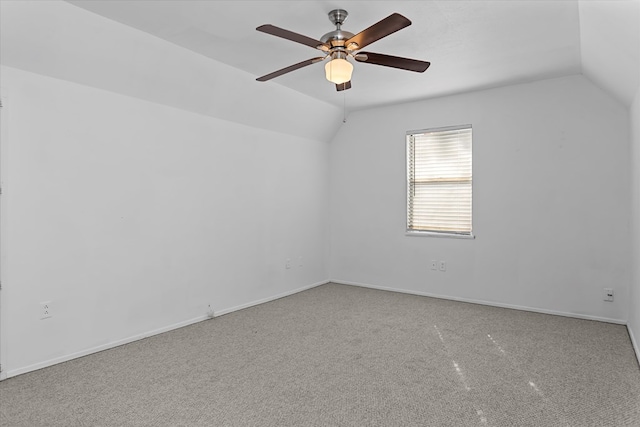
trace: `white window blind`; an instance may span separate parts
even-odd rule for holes
[[[472,235],[472,130],[470,125],[453,128],[445,128],[407,133],[407,227],[408,231],[466,235]]]

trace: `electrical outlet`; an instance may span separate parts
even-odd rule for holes
[[[437,261],[435,260],[431,260],[431,270],[437,270]]]
[[[444,272],[445,270],[446,272],[446,261],[440,261],[439,264],[439,270]]]
[[[40,305],[40,320],[44,319],[51,318],[53,314],[52,313],[52,306],[50,301],[46,301],[48,302],[41,302]]]
[[[207,316],[210,318],[214,318],[215,316],[214,311],[211,304],[208,304],[207,311]]]
[[[604,301],[611,302],[615,301],[614,300],[614,292],[612,288],[604,288]]]
[[[285,262],[285,267],[286,269],[290,269],[291,267],[291,259],[289,258],[287,258]]]

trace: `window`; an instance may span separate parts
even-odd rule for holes
[[[421,234],[451,236],[472,236],[472,129],[470,125],[408,132],[406,137],[407,151],[407,233],[412,234]]]

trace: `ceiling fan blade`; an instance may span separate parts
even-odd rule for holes
[[[360,52],[354,56],[357,61],[367,63],[395,68],[417,72],[423,72],[430,66],[430,62],[394,56],[368,52]]]
[[[411,21],[405,17],[397,13],[393,13],[393,14],[355,35],[345,42],[345,46],[349,46],[349,44],[354,43],[358,45],[357,49],[360,49],[372,43],[397,31],[411,25]]]
[[[344,83],[338,84],[336,84],[336,90],[339,91],[343,91],[351,88],[351,81],[349,81]]]
[[[322,61],[325,57],[318,57],[303,61],[293,65],[289,66],[256,79],[258,81],[264,82],[274,78],[290,72],[312,64]]]
[[[256,28],[256,30],[262,32],[286,39],[292,41],[306,45],[315,48],[323,50],[329,50],[330,46],[318,40],[287,30],[268,24],[262,25]]]

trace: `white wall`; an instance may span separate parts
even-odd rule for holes
[[[631,124],[631,169],[632,173],[631,188],[631,204],[632,247],[631,269],[632,267],[630,309],[628,327],[633,341],[638,359],[640,362],[640,87],[636,93],[635,100],[632,105],[630,110]]]
[[[630,274],[628,123],[628,110],[580,75],[352,113],[331,144],[330,164],[331,230],[331,280],[549,311],[624,322],[627,318]],[[405,236],[405,131],[462,124],[473,124],[474,174],[474,240]],[[447,260],[447,272],[429,270],[431,260]],[[603,302],[603,287],[615,288],[616,302]]]
[[[64,2],[1,2],[0,79],[3,99],[3,259],[2,364],[10,376],[148,334],[203,319],[209,302],[220,313],[332,279],[404,290],[618,320],[630,319],[630,329],[640,331],[640,272],[629,256],[629,179],[627,111],[579,76],[354,113],[329,148],[325,143],[339,125],[340,110],[275,84],[257,84],[252,76]],[[404,237],[404,131],[463,123],[474,124],[474,223],[477,237],[475,241]],[[634,185],[635,261],[638,257],[638,170],[635,166]],[[638,96],[633,107],[635,135],[633,165],[638,166]],[[39,302],[51,300],[55,317],[39,321]],[[605,284],[616,288],[616,303],[603,303],[600,295]],[[447,273],[429,271],[429,259],[448,260]],[[329,171],[331,175],[331,245],[327,244],[328,229]],[[627,305],[632,264],[636,267],[631,305]],[[284,269],[285,258],[292,258],[293,269]]]
[[[156,331],[203,319],[209,302],[218,313],[327,281],[326,258],[328,183],[327,175],[328,145],[324,142],[262,130],[7,67],[1,67],[8,138],[3,139],[4,212],[3,223],[3,327],[4,367],[9,376]],[[39,302],[51,300],[54,314],[51,319],[39,320]],[[293,268],[285,270],[285,258],[293,258]],[[296,259],[303,256],[302,268]]]

